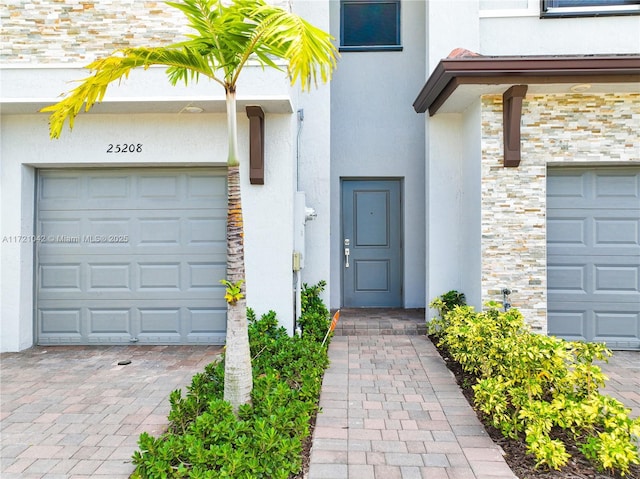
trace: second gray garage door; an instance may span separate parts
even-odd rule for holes
[[[218,281],[226,276],[226,172],[209,169],[139,169],[52,170],[39,172],[37,189],[36,256],[36,331],[38,344],[184,344],[197,343],[222,344],[225,338],[226,310],[223,287]]]
[[[640,349],[640,167],[619,167],[621,168],[549,169],[547,218],[548,276],[548,329],[550,334],[569,339],[606,342],[609,347],[624,349]]]

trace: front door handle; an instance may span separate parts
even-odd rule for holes
[[[345,238],[344,243],[345,267],[345,268],[349,268],[349,260],[350,250],[349,246],[350,244],[350,240]]]

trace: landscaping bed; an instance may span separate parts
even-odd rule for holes
[[[429,305],[440,311],[440,317],[429,324],[430,337],[492,438],[505,451],[505,459],[519,479],[602,479],[627,478],[640,479],[640,460],[637,443],[640,432],[640,418],[630,419],[628,408],[614,398],[600,394],[599,390],[604,384],[604,375],[594,361],[605,359],[611,354],[602,344],[571,342],[530,332],[518,310],[498,311],[498,305],[489,305],[488,311],[478,312],[464,305],[464,296],[456,292],[449,292]]]
[[[242,405],[235,414],[228,402],[223,401],[224,379],[224,360],[207,365],[203,372],[195,375],[185,394],[179,389],[170,394],[169,430],[156,438],[144,432],[139,439],[139,451],[134,452],[133,463],[137,467],[131,478],[138,479],[173,478],[288,479],[301,477],[308,464],[313,424],[318,410],[318,403],[324,371],[328,365],[327,345],[322,342],[329,325],[329,313],[319,297],[325,283],[303,289],[303,312],[300,322],[304,335],[290,337],[284,328],[280,327],[275,312],[270,312],[257,319],[252,311],[248,310],[250,343],[254,384],[251,404]]]
[[[598,471],[594,465],[588,461],[572,442],[570,436],[566,434],[562,437],[556,435],[556,439],[561,439],[567,445],[572,458],[568,464],[560,470],[536,469],[536,461],[532,455],[527,453],[527,446],[525,441],[512,439],[504,437],[500,431],[492,426],[486,415],[478,411],[474,404],[474,394],[471,385],[478,379],[463,370],[459,363],[452,359],[445,349],[437,346],[437,338],[431,334],[429,337],[436,347],[441,356],[454,375],[465,396],[476,412],[492,440],[503,449],[506,462],[519,479],[618,479],[622,477],[618,474],[609,474]],[[629,479],[640,479],[640,466],[634,464],[625,478]]]

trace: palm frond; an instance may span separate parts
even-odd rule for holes
[[[258,0],[236,0],[234,4],[245,18],[251,19],[248,23],[253,25],[252,38],[245,51],[242,64],[246,62],[251,55],[255,55],[263,65],[276,66],[269,58],[274,57],[284,59],[288,64],[287,69],[292,85],[299,79],[303,90],[309,90],[313,84],[317,87],[318,79],[324,83],[330,79],[339,55],[336,46],[332,43],[333,37],[329,34],[305,21],[300,17],[281,8],[270,5]]]
[[[183,81],[187,84],[191,81],[197,81],[200,75],[204,75],[224,85],[222,81],[215,77],[215,73],[207,59],[196,51],[185,47],[180,49],[172,48],[141,48],[126,49],[116,52],[110,56],[96,60],[85,67],[95,74],[79,81],[80,84],[58,103],[43,108],[39,111],[51,113],[49,123],[50,134],[51,138],[59,138],[65,122],[68,118],[70,130],[73,128],[76,116],[83,110],[88,111],[98,102],[102,101],[110,84],[128,77],[131,71],[137,68],[148,68],[153,65],[163,65],[168,67],[167,72],[170,82],[174,85],[179,81]]]

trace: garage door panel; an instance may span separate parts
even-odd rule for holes
[[[640,349],[640,168],[636,167],[614,168],[575,168],[564,170],[549,170],[547,214],[548,236],[547,252],[548,270],[548,332],[570,339],[583,339],[589,341],[605,341],[609,347]]]
[[[594,264],[594,293],[601,293],[605,294],[612,293],[623,293],[640,294],[640,283],[639,278],[640,266],[623,265],[616,266],[610,264]],[[640,300],[640,295],[637,299]]]
[[[624,308],[614,308],[601,311],[594,311],[595,329],[594,341],[608,342],[612,340],[619,341],[633,341],[638,340],[639,336],[638,326],[640,319],[640,314],[636,311],[625,311]]]
[[[105,291],[131,291],[132,287],[131,280],[132,276],[131,263],[118,263],[111,262],[99,264],[87,264],[88,274],[88,280],[87,291],[92,292],[101,293]]]
[[[573,247],[577,246],[582,247],[586,247],[587,228],[588,228],[586,217],[573,217],[567,216],[565,217],[555,217],[547,219],[547,241],[549,245],[556,245],[565,247],[569,246]]]
[[[570,199],[576,199],[581,202],[585,199],[586,195],[585,191],[588,189],[582,174],[569,171],[557,171],[553,176],[549,176],[547,182],[547,188],[548,192],[547,197],[551,205],[556,201],[561,201],[562,205],[571,204]]]
[[[226,264],[206,262],[191,262],[187,264],[188,272],[188,289],[205,289],[209,290],[213,289],[217,289],[221,287],[219,281],[226,278]]]
[[[58,204],[62,200],[77,202],[80,198],[82,187],[82,179],[76,175],[69,174],[61,172],[50,175],[46,178],[42,178],[40,182],[39,195],[39,200],[45,208],[48,201],[54,200]]]
[[[159,334],[180,335],[181,323],[180,325],[181,318],[179,308],[169,307],[161,308],[156,307],[152,308],[140,308],[140,334]]]
[[[150,218],[147,217],[139,219],[140,242],[140,246],[157,245],[165,247],[179,246],[181,242],[180,225],[180,218],[176,217],[170,217]]]
[[[196,175],[186,174],[187,188],[187,199],[194,200],[200,205],[202,199],[206,199],[212,202],[213,205],[220,208],[226,208],[226,179],[224,176],[202,175]]]
[[[550,292],[570,292],[574,294],[579,294],[586,295],[588,287],[588,279],[587,269],[584,264],[556,264],[548,267],[547,276],[548,288]]]
[[[191,246],[211,246],[226,247],[226,218],[202,217],[192,217],[187,219],[188,224],[187,226],[189,233],[187,240]],[[224,231],[225,235],[212,235],[212,232],[219,232]]]
[[[39,312],[40,318],[40,331],[43,333],[63,335],[81,335],[81,309],[66,309],[63,307],[55,308],[41,308]]]
[[[548,310],[548,334],[565,338],[569,340],[587,340],[588,335],[587,328],[588,323],[587,319],[588,313],[584,310],[570,309],[565,311],[559,310]]]
[[[44,292],[48,291],[55,295],[64,292],[71,292],[78,293],[82,291],[82,265],[79,263],[61,263],[51,262],[53,263],[40,264],[39,268],[40,272],[39,277],[39,287],[40,291]]]
[[[614,174],[613,172],[607,173],[606,172],[600,173],[596,172],[595,176],[594,195],[595,199],[599,201],[605,201],[612,199],[619,202],[618,206],[624,207],[628,204],[627,199],[634,199],[640,202],[640,174]]]
[[[139,271],[137,289],[139,290],[152,289],[161,290],[165,292],[180,291],[180,263],[150,262],[138,263]]]
[[[88,309],[89,318],[88,327],[88,334],[122,334],[126,335],[127,339],[130,337],[132,320],[131,313],[131,309]]]
[[[634,211],[629,211],[629,217],[625,218],[621,217],[615,218],[594,218],[594,247],[622,246],[626,246],[638,248],[640,253],[640,219],[632,217]],[[640,208],[640,202],[638,207]]]
[[[43,244],[47,246],[55,244],[67,244],[71,245],[79,242],[83,231],[82,220],[75,214],[70,211],[66,218],[60,216],[49,218],[45,218],[40,221],[38,237]]]
[[[51,234],[51,240],[37,243],[37,318],[39,344],[114,344],[136,342],[167,344],[223,343],[226,329],[226,305],[223,286],[219,282],[226,274],[226,174],[201,170],[144,170],[49,171],[39,173],[37,231],[41,238]]]
[[[188,312],[191,324],[189,336],[194,337],[205,334],[214,333],[224,333],[226,329],[226,307],[221,309],[205,308],[188,308]]]
[[[130,180],[128,176],[120,173],[113,176],[93,175],[89,175],[86,180],[88,191],[88,199],[101,201],[125,200],[130,197]],[[103,207],[107,208],[109,204],[104,204]]]

